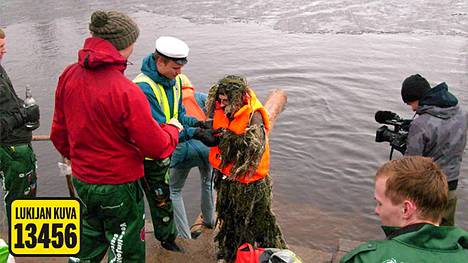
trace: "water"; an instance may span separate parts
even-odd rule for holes
[[[34,134],[49,134],[56,82],[64,67],[77,59],[77,52],[87,34],[90,14],[98,8],[122,10],[135,18],[142,31],[126,74],[132,79],[138,74],[141,58],[154,49],[156,36],[171,35],[184,39],[190,47],[189,64],[183,69],[198,89],[206,92],[213,83],[226,74],[245,75],[263,101],[271,89],[280,88],[288,92],[288,102],[271,135],[271,172],[274,182],[274,208],[288,243],[332,251],[338,238],[364,240],[383,237],[377,217],[373,213],[373,177],[377,168],[388,159],[389,149],[387,144],[374,142],[375,131],[379,126],[373,119],[376,110],[392,110],[409,119],[413,113],[400,99],[401,82],[407,75],[419,73],[428,78],[432,85],[445,81],[463,106],[467,109],[468,90],[468,1],[415,0],[409,3],[394,0],[386,1],[354,0],[308,1],[300,0],[286,1],[246,0],[228,1],[170,1],[156,4],[152,1],[69,0],[32,2],[21,0],[5,0],[0,3],[0,26],[6,28],[9,51],[2,62],[20,95],[29,83],[41,110],[41,126]],[[61,159],[49,142],[34,142],[39,159],[39,196],[67,196],[65,179],[58,175],[57,161]],[[459,187],[459,205],[456,218],[458,226],[468,229],[468,157],[464,156]],[[192,220],[199,212],[198,174],[192,173],[185,190],[186,206]]]

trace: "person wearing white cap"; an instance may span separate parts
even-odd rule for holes
[[[176,37],[162,36],[157,39],[155,45],[155,51],[144,58],[141,67],[141,73],[133,80],[145,94],[151,107],[153,118],[160,123],[166,123],[172,118],[178,119],[184,128],[179,134],[179,143],[191,139],[198,139],[208,146],[214,146],[218,141],[212,129],[206,126],[208,122],[200,121],[193,117],[187,115],[182,102],[182,86],[188,86],[190,82],[186,76],[181,74],[181,70],[188,61],[189,48],[186,43]],[[161,243],[162,247],[168,250],[181,252],[182,250],[175,242],[177,231],[174,219],[174,214],[172,202],[170,198],[169,177],[170,157],[162,160],[154,160],[146,158],[144,162],[145,176],[141,182],[150,207],[155,236]]]

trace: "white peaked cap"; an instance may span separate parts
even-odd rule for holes
[[[177,38],[168,36],[163,36],[156,39],[155,45],[156,51],[162,55],[171,59],[178,64],[183,65],[187,63],[187,57],[189,53],[189,48],[187,44],[183,41]]]

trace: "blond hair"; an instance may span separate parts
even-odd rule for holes
[[[416,205],[421,219],[429,220],[439,222],[442,214],[446,208],[448,200],[448,187],[446,175],[441,170],[439,166],[430,158],[419,156],[411,156],[396,160],[389,161],[379,168],[376,174],[376,179],[384,177],[387,178],[385,196],[389,198],[394,205],[402,203],[406,199],[413,201]]]

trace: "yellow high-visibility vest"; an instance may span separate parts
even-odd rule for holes
[[[182,78],[189,79],[185,75],[179,74],[176,78],[176,83],[172,88],[174,96],[173,101],[173,113],[172,117],[167,96],[163,86],[159,83],[155,83],[152,79],[143,73],[141,73],[132,81],[135,83],[144,83],[148,84],[151,88],[157,100],[160,107],[164,114],[166,119],[166,124],[172,118],[178,119],[178,110],[179,101],[181,96]]]
[[[172,118],[178,119],[178,109],[179,101],[181,96],[182,84],[185,83],[190,83],[188,77],[183,74],[179,74],[176,78],[176,84],[172,87],[174,96],[173,105],[173,113],[172,117],[170,111],[169,104],[166,93],[163,86],[159,83],[155,83],[152,79],[143,73],[141,73],[132,81],[137,84],[140,83],[144,83],[148,84],[151,88],[157,100],[160,107],[164,114],[166,119],[166,124]],[[145,156],[145,160],[152,160],[154,159]]]

